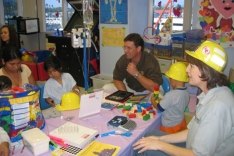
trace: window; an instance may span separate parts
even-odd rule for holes
[[[74,12],[74,9],[70,6],[72,5],[68,4],[67,16],[68,20],[69,22],[69,20],[72,16]]]
[[[153,21],[154,29],[158,23],[159,29],[160,30],[162,29],[168,17],[172,17],[172,24],[173,22],[172,29],[174,31],[181,31],[183,30],[183,26],[184,4],[184,0],[166,0],[168,1],[162,0],[154,0],[153,5]],[[159,19],[160,17],[161,15],[161,19]]]
[[[18,0],[3,0],[4,12],[4,22],[7,23],[8,23],[8,19],[13,17],[14,16],[18,16],[17,1]]]
[[[46,31],[54,31],[54,30],[62,28],[62,3],[60,1],[54,0],[45,0],[45,14],[46,20],[45,18],[46,22],[45,21],[46,25]]]
[[[65,26],[71,17],[74,12],[74,9],[69,5],[71,4],[65,5],[63,7],[63,1],[65,0],[45,0],[45,17],[46,17],[45,21],[46,25],[46,32],[49,32],[54,31],[58,29],[63,29],[63,26]],[[66,19],[68,20],[63,20],[63,18]],[[66,16],[66,18],[62,17],[65,16]],[[63,10],[67,10],[66,12]]]

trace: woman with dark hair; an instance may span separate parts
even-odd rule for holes
[[[167,135],[159,134],[158,132],[154,132],[136,142],[133,146],[136,151],[135,155],[157,156],[158,155],[163,156],[167,155],[184,156],[233,156],[234,152],[233,144],[234,140],[234,96],[230,89],[226,85],[228,84],[226,76],[222,72],[224,69],[227,62],[227,55],[225,51],[221,46],[214,42],[208,41],[204,41],[194,52],[190,51],[186,51],[189,64],[187,68],[187,72],[189,77],[189,83],[200,88],[202,92],[198,97],[199,101],[197,105],[195,116],[192,119],[188,125],[188,129],[174,134]],[[186,148],[178,144],[183,142],[186,141]]]
[[[76,83],[76,82],[72,76],[68,73],[64,73],[62,70],[62,67],[60,61],[56,56],[52,55],[44,62],[44,68],[45,70],[48,74],[50,78],[46,81],[44,89],[44,93],[43,98],[45,98],[47,103],[51,105],[53,107],[55,107],[56,104],[60,104],[61,100],[63,94],[67,92],[73,91],[78,94],[79,94],[79,88]]]
[[[21,87],[25,84],[27,83],[32,84],[36,84],[31,71],[26,65],[22,64],[21,63],[21,54],[16,47],[6,47],[2,49],[2,60],[3,66],[0,70],[0,75],[4,75],[8,77],[9,77],[12,82],[12,87],[16,86]]]
[[[7,25],[3,25],[0,29],[0,36],[1,40],[0,45],[0,69],[2,66],[2,49],[6,48],[7,47],[14,47],[18,49],[20,47],[19,45],[18,36],[16,30],[15,31],[14,27]]]
[[[15,31],[14,27],[8,25],[4,25],[0,28],[1,40],[1,44],[2,48],[9,46],[13,46],[17,48],[19,48],[19,44],[18,37],[16,30]]]

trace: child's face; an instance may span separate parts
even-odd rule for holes
[[[47,72],[51,79],[52,78],[56,80],[60,79],[61,77],[61,72],[53,68],[50,68]]]

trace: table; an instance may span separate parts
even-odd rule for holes
[[[67,111],[62,112],[62,116],[61,117],[48,119],[46,121],[46,126],[43,131],[47,134],[54,129],[63,124],[67,121],[73,122],[84,126],[98,130],[99,134],[111,131],[107,126],[107,122],[115,116],[118,115],[123,115],[123,113],[118,109],[108,110],[102,109],[100,113],[85,118],[79,119],[78,116],[79,110]],[[160,114],[157,114],[155,117],[147,121],[142,120],[137,118],[132,120],[134,120],[137,124],[137,128],[133,131],[132,130],[133,135],[129,137],[119,136],[121,135],[116,135],[104,137],[98,137],[97,140],[106,143],[107,143],[122,147],[121,148],[118,154],[118,155],[123,156],[130,156],[133,154],[133,150],[132,146],[139,138],[143,137],[145,133],[153,130],[159,127],[160,123]],[[33,154],[26,148],[22,151],[18,150],[14,152],[14,155],[21,156],[28,156]],[[51,152],[46,152],[48,153],[43,154],[43,156],[49,156]]]

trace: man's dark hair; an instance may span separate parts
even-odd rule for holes
[[[189,63],[197,66],[199,69],[201,73],[200,79],[201,77],[202,81],[207,81],[207,88],[210,89],[214,88],[218,85],[219,86],[228,86],[228,81],[226,75],[222,74],[212,68],[201,61],[189,55],[186,55],[186,58]]]
[[[141,51],[145,50],[144,49],[144,41],[140,35],[136,33],[132,33],[128,35],[124,38],[124,42],[129,41],[135,42],[134,43],[134,45],[137,47],[141,46]]]
[[[47,71],[51,68],[52,68],[60,72],[62,72],[62,68],[60,60],[56,57],[56,56],[52,55],[48,57],[44,63],[44,67],[45,71]]]

